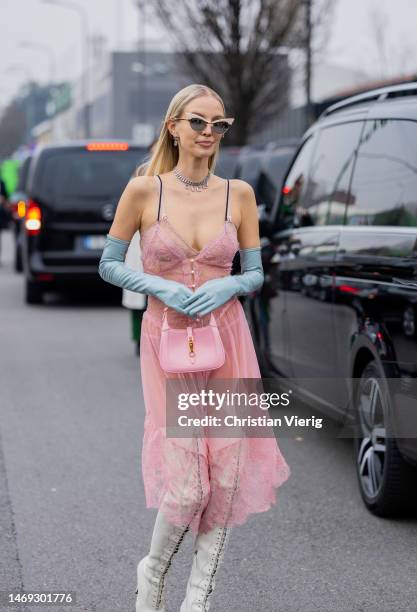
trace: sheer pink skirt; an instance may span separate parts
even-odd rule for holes
[[[217,321],[226,354],[226,360],[222,367],[210,372],[190,374],[166,374],[160,366],[158,355],[160,336],[160,318],[155,316],[148,308],[143,317],[141,333],[140,360],[142,384],[145,406],[144,436],[142,450],[142,470],[147,508],[159,508],[169,521],[178,526],[188,525],[193,533],[206,532],[216,527],[231,527],[243,524],[251,514],[267,511],[276,501],[278,487],[289,478],[290,469],[281,453],[275,437],[203,437],[171,438],[166,436],[166,377],[180,379],[188,393],[214,378],[230,379],[245,378],[261,378],[260,371],[248,324],[240,301],[236,299],[223,310]]]

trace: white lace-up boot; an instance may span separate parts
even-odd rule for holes
[[[222,561],[225,548],[229,539],[231,528],[222,527],[218,527],[205,534],[200,532],[196,537],[192,568],[187,586],[186,596],[180,608],[180,612],[208,612],[210,604],[208,599],[215,586],[215,574]]]
[[[172,561],[174,555],[178,550],[183,539],[189,529],[189,525],[176,526],[168,522],[161,511],[158,511],[153,532],[149,554],[144,557],[138,564],[137,569],[136,612],[152,612],[156,610],[161,612],[165,612],[164,591],[164,586],[165,578]]]

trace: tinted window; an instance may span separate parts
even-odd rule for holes
[[[254,190],[257,202],[258,204],[260,201],[258,187],[259,176],[262,159],[264,152],[248,152],[243,154],[240,158],[235,173],[235,177],[248,182]]]
[[[231,150],[226,148],[220,150],[215,170],[215,174],[223,178],[235,178],[235,173],[239,158],[239,150],[235,149]]]
[[[53,154],[48,153],[39,162],[40,170],[35,179],[34,189],[37,196],[48,201],[52,200],[57,203],[64,197],[112,197],[120,195],[135,169],[144,159],[147,152],[130,149],[126,151],[85,151],[81,150],[67,151],[58,151]]]
[[[260,174],[258,184],[259,203],[264,204],[267,211],[271,210],[281,189],[283,180],[291,159],[294,154],[294,149],[288,149],[285,151],[267,153],[263,164],[264,168]]]
[[[19,173],[17,189],[19,191],[25,191],[26,189],[26,185],[30,163],[31,157],[27,157],[22,163],[19,169]]]
[[[368,120],[360,144],[352,185],[352,202],[347,211],[347,225],[376,225],[417,226],[417,123],[412,121],[398,120]]]
[[[286,179],[282,191],[283,195],[279,205],[278,216],[274,226],[282,228],[289,228],[294,226],[307,225],[312,225],[304,210],[303,205],[310,162],[313,149],[313,137],[311,136],[301,147]]]
[[[320,130],[311,166],[305,204],[313,225],[330,225],[343,223],[348,198],[351,175],[360,135],[363,128],[363,122],[350,122],[324,128]]]

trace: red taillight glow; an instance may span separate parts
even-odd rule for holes
[[[94,142],[86,145],[86,149],[89,151],[125,151],[129,149],[128,143],[124,142]]]
[[[34,235],[39,233],[41,226],[41,216],[42,218],[41,210],[38,204],[33,200],[29,199],[28,202],[25,217],[25,226],[26,232],[30,235]]]
[[[361,289],[347,285],[343,285],[343,284],[339,286],[339,290],[342,292],[357,294],[360,290]]]
[[[291,192],[291,188],[287,186],[284,186],[282,189],[282,193],[285,195],[289,194]]]

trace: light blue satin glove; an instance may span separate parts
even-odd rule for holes
[[[192,290],[185,285],[169,279],[165,279],[159,276],[133,270],[124,263],[125,256],[129,246],[130,241],[120,239],[107,234],[104,249],[99,264],[98,271],[101,278],[107,282],[112,284],[135,292],[153,295],[170,307],[183,314],[186,314],[184,306],[185,300],[193,295]]]
[[[264,280],[264,276],[261,257],[261,247],[253,247],[255,248],[240,249],[241,275],[230,275],[223,277],[211,279],[197,288],[193,295],[185,300],[184,305],[186,312],[189,316],[204,316],[222,305],[234,296],[239,295],[246,295],[260,288],[263,284]]]

